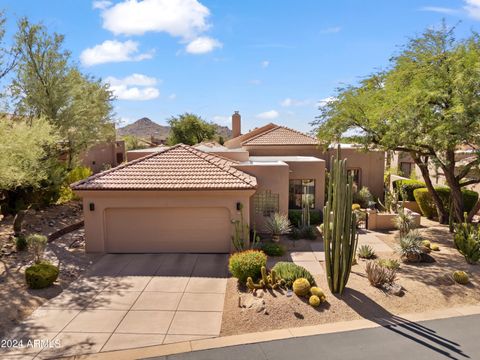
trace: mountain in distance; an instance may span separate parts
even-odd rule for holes
[[[168,126],[160,125],[150,119],[146,117],[142,117],[144,118],[139,119],[133,123],[117,129],[117,135],[121,137],[122,136],[131,135],[139,138],[148,139],[152,136],[157,139],[165,140],[167,138],[170,131],[170,127]],[[230,129],[226,126],[222,126],[215,123],[216,131],[217,135],[222,136],[225,140],[231,138],[232,133]]]

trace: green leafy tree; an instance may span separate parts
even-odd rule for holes
[[[168,142],[171,145],[182,143],[189,145],[193,145],[206,140],[210,140],[215,138],[215,125],[208,123],[199,116],[189,113],[185,113],[176,117],[172,117],[167,121],[171,127]]]
[[[126,135],[122,138],[125,142],[125,147],[126,151],[139,149],[143,149],[148,147],[148,143],[144,142],[139,138],[133,135]]]
[[[480,147],[480,78],[478,74],[480,67],[480,38],[475,32],[463,40],[455,40],[454,30],[444,25],[439,29],[428,29],[421,36],[411,39],[397,56],[392,58],[390,66],[387,70],[376,73],[362,80],[358,86],[350,86],[339,89],[335,100],[328,103],[320,108],[321,114],[314,123],[318,128],[318,137],[325,144],[339,140],[346,131],[354,129],[361,132],[362,136],[358,138],[365,148],[374,147],[386,150],[405,151],[409,153],[419,167],[423,178],[436,206],[440,222],[446,222],[448,218],[445,208],[430,179],[429,165],[434,164],[440,167],[451,190],[454,218],[459,222],[463,220],[463,200],[461,194],[461,187],[480,182],[480,178],[468,178],[469,172],[480,164],[480,153],[475,154],[458,172],[455,151],[462,146]],[[474,216],[470,212],[469,219]]]
[[[16,49],[19,54],[15,77],[10,87],[15,107],[16,114],[30,118],[32,122],[41,117],[45,117],[54,127],[58,131],[64,152],[67,156],[67,169],[74,167],[79,154],[95,143],[101,141],[109,140],[114,138],[114,124],[112,120],[112,92],[108,89],[108,85],[102,84],[99,80],[84,75],[70,62],[70,52],[63,49],[64,36],[55,33],[51,35],[43,25],[32,24],[26,19],[22,19],[19,23],[17,32],[15,36]]]
[[[51,149],[55,147],[59,139],[55,134],[53,126],[43,117],[31,123],[24,120],[3,116],[0,120],[0,165],[0,199],[2,203],[2,211],[8,211],[17,215],[14,220],[14,230],[17,235],[21,230],[21,224],[26,211],[36,200],[36,195],[47,187],[45,186],[52,182],[53,174],[57,174],[59,167],[58,161],[50,155]],[[9,209],[4,209],[6,204]]]

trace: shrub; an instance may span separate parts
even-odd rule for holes
[[[397,270],[400,268],[400,264],[397,260],[393,259],[380,259],[379,261],[378,259],[378,264],[381,266],[391,270]]]
[[[291,225],[287,215],[276,212],[266,219],[265,224],[265,230],[273,236],[276,237],[280,235],[289,233],[291,230]]]
[[[277,276],[285,281],[287,287],[291,287],[294,281],[300,278],[305,278],[311,285],[315,285],[315,281],[313,277],[310,272],[301,266],[297,265],[292,262],[279,262],[271,269],[276,271]]]
[[[371,259],[376,257],[375,251],[373,249],[370,245],[361,245],[357,251],[358,257],[365,259]]]
[[[385,284],[389,284],[393,283],[396,277],[396,269],[390,269],[381,265],[375,261],[369,261],[366,265],[366,271],[367,277],[371,285],[376,287],[380,287]]]
[[[289,210],[288,215],[290,222],[293,226],[298,227],[301,222],[302,210],[292,209],[294,210]],[[310,211],[310,223],[313,225],[317,225],[322,223],[322,214],[320,210],[312,209]]]
[[[298,228],[293,228],[291,234],[290,232],[290,237],[295,240],[303,239],[314,240],[317,238],[317,232],[315,227],[313,226],[304,226],[306,227]],[[324,224],[320,225],[321,226]]]
[[[59,268],[49,263],[43,262],[38,264],[33,265],[27,268],[25,272],[25,276],[26,282],[29,287],[33,289],[40,289],[45,288],[51,286],[55,282],[58,277],[59,273]]]
[[[460,224],[456,224],[455,228],[454,239],[454,244],[457,250],[465,257],[466,261],[470,264],[474,264],[480,261],[480,231],[479,227],[472,224],[464,223]]]
[[[310,291],[311,286],[310,283],[307,279],[303,278],[297,278],[293,283],[292,287],[293,291],[297,296],[302,297],[308,295]]]
[[[430,219],[434,219],[437,217],[437,213],[435,205],[433,201],[432,197],[426,188],[422,188],[414,190],[414,196],[416,201],[420,208],[423,215]],[[462,194],[464,205],[464,211],[468,212],[472,210],[478,199],[479,195],[474,191],[466,189],[462,189]],[[435,188],[447,212],[449,212],[450,204],[450,189],[447,187],[437,187]]]
[[[362,209],[363,208],[368,208],[373,201],[373,197],[368,188],[367,187],[363,187],[358,191],[354,192],[353,197],[353,202],[360,205]]]
[[[48,240],[46,236],[39,234],[32,234],[27,237],[28,248],[31,253],[32,253],[34,261],[36,264],[40,263],[43,258],[43,254],[44,254],[47,243]]]
[[[90,168],[82,166],[78,166],[71,170],[67,175],[63,184],[60,188],[59,193],[59,198],[56,203],[64,203],[73,200],[77,200],[79,199],[70,188],[70,184],[71,184],[84,179],[92,175],[93,172]]]
[[[452,276],[455,282],[459,283],[460,284],[465,285],[469,282],[469,278],[467,273],[463,271],[454,271]]]
[[[283,245],[271,242],[263,242],[265,243],[261,243],[260,248],[266,255],[271,256],[282,256],[285,252],[285,248]]]
[[[400,238],[401,237],[405,235],[415,228],[415,225],[414,218],[410,211],[409,211],[405,209],[401,209],[398,213],[393,219],[394,226],[399,230],[400,234]]]
[[[420,262],[422,258],[421,239],[419,233],[416,231],[411,231],[411,232],[400,238],[399,252],[402,258],[403,259],[408,262]]]
[[[261,270],[262,266],[266,266],[267,257],[263,251],[253,250],[245,250],[247,251],[238,252],[231,255],[229,259],[229,270],[233,276],[237,278],[241,283],[245,283],[248,277],[257,280],[261,275]]]
[[[28,246],[28,243],[25,237],[26,236],[20,235],[15,238],[15,242],[16,250],[19,251],[23,251],[27,250]]]
[[[393,188],[397,190],[398,190],[401,200],[408,201],[415,201],[414,192],[417,189],[421,188],[425,188],[425,183],[420,181],[414,180],[397,180],[392,183]]]

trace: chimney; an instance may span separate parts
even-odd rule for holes
[[[232,116],[232,136],[233,138],[237,137],[241,135],[241,117],[239,113],[239,111],[235,111],[233,115]]]

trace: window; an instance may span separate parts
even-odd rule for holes
[[[406,177],[410,177],[412,172],[412,164],[409,162],[401,162],[400,165],[400,169],[402,176]]]
[[[279,211],[279,194],[273,193],[269,190],[258,192],[253,196],[254,209],[256,214],[260,214],[267,217],[274,213]]]
[[[307,202],[312,210],[315,206],[315,180],[311,179],[300,179],[296,180],[290,180],[289,185],[289,209],[302,209],[302,203]]]
[[[359,189],[361,186],[361,172],[359,168],[351,168],[353,169],[348,169],[348,174],[352,176],[354,185]]]

